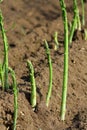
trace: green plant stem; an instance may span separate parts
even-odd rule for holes
[[[82,8],[82,24],[84,27],[85,23],[85,17],[84,4],[84,0],[81,0]]]
[[[87,29],[84,29],[84,40],[87,40]]]
[[[8,43],[5,31],[3,21],[3,17],[1,11],[0,12],[0,27],[2,35],[2,37],[4,45],[4,61],[3,66],[4,80],[4,89],[7,90],[8,90],[9,86],[8,85]]]
[[[69,44],[73,43],[72,42],[72,40],[74,33],[75,30],[77,25],[77,14],[78,16],[77,7],[77,0],[73,0],[74,12],[74,16],[71,28],[69,36]]]
[[[80,19],[78,6],[77,7],[77,26],[79,31],[81,31],[81,23]]]
[[[0,76],[1,84],[3,88],[4,91],[4,84],[3,73],[2,64],[0,64]]]
[[[36,85],[34,75],[34,69],[32,64],[31,61],[27,61],[27,65],[29,69],[30,74],[31,86],[31,103],[32,107],[35,107],[36,105]]]
[[[64,24],[64,69],[63,80],[62,95],[61,110],[61,120],[65,120],[66,106],[67,91],[68,76],[68,22],[67,17],[66,6],[64,0],[59,0],[62,11],[62,15]]]
[[[52,61],[51,60],[49,47],[47,41],[45,41],[46,50],[47,58],[48,56],[49,69],[49,85],[46,99],[46,105],[48,108],[50,97],[51,99],[52,87]]]
[[[58,36],[58,32],[56,32],[55,31],[54,36],[55,47],[54,50],[56,51],[59,47]]]
[[[14,98],[14,119],[13,126],[13,130],[16,130],[16,125],[18,112],[18,100],[17,102],[18,98],[18,91],[17,86],[16,79],[14,71],[10,68],[9,69],[9,70],[11,74],[13,82],[13,86],[12,84],[13,88]]]

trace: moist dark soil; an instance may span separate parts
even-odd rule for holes
[[[18,97],[18,113],[17,126],[17,130],[87,130],[87,41],[84,40],[84,35],[83,31],[76,31],[73,41],[72,45],[69,49],[69,75],[68,86],[67,105],[66,118],[63,123],[60,119],[60,114],[61,98],[63,79],[63,74],[64,52],[64,33],[62,17],[61,9],[58,0],[17,0],[2,1],[1,8],[3,13],[4,19],[4,23],[7,34],[9,45],[9,66],[14,69],[16,74],[17,84],[19,90]],[[7,92],[3,92],[0,88],[0,130],[12,130],[13,123],[14,105],[14,98],[13,93],[11,89]],[[37,90],[37,105],[34,111],[32,108],[30,102],[30,90],[31,86],[29,76],[29,74],[26,61],[29,59],[32,63],[35,70],[35,75]],[[53,66],[53,88],[49,106],[47,109],[46,105],[46,96],[48,88],[49,80],[49,69],[46,52],[45,51],[44,38],[48,41],[50,49]],[[69,0],[65,0],[67,6],[68,18],[69,21],[72,21],[73,15],[73,3]],[[56,30],[58,33],[59,48],[56,52],[54,49],[54,41],[53,36]],[[0,38],[0,60],[3,61],[3,45],[2,38]],[[87,28],[87,1],[85,1],[85,21],[86,23],[85,28]],[[80,10],[80,17],[81,15],[81,4],[79,0],[78,6]]]

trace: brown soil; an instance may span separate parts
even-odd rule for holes
[[[9,66],[13,68],[16,74],[17,81],[19,90],[18,99],[18,113],[17,126],[17,130],[87,130],[87,41],[84,41],[83,36],[83,32],[77,32],[74,37],[72,46],[69,50],[69,78],[68,87],[67,106],[66,119],[63,123],[60,119],[60,114],[61,96],[63,76],[63,59],[64,55],[63,44],[64,37],[62,17],[61,14],[61,9],[58,0],[18,0],[10,0],[2,2],[1,8],[3,13],[4,18],[4,22],[7,33],[9,44]],[[0,130],[12,130],[13,120],[13,103],[14,99],[13,94],[11,90],[8,92],[4,92],[0,89]],[[53,64],[53,85],[52,96],[50,102],[48,109],[45,104],[46,95],[49,81],[49,71],[47,59],[44,46],[44,39],[47,39],[50,47],[52,60]],[[26,63],[27,59],[31,60],[35,69],[35,76],[37,88],[37,106],[35,111],[33,111],[30,102],[30,85],[28,69]],[[57,52],[54,51],[54,43],[53,36],[55,31],[58,31],[59,35],[59,40],[60,46]],[[68,18],[71,21],[73,16],[72,6],[72,2],[69,0],[65,0],[67,4]],[[0,37],[0,57],[2,61],[3,47],[3,43]],[[87,28],[87,8],[85,8],[86,24]],[[79,3],[80,13],[81,11],[81,3]],[[87,7],[87,3],[85,3],[85,7]]]

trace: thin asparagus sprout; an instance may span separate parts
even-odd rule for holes
[[[67,17],[66,6],[64,0],[59,0],[62,11],[62,15],[64,24],[64,69],[63,80],[62,95],[61,110],[61,120],[65,120],[66,106],[67,91],[68,76],[68,22]]]
[[[78,14],[77,9],[77,0],[73,0],[74,12],[74,17],[72,23],[70,32],[69,37],[69,44],[73,43],[72,42],[72,40],[74,33],[74,32],[77,27],[77,18]]]
[[[30,74],[31,86],[31,103],[32,107],[35,107],[36,105],[36,85],[34,75],[34,69],[32,64],[31,61],[28,60],[27,63],[27,65],[29,69]]]
[[[54,50],[56,51],[59,47],[58,36],[58,32],[56,32],[55,31],[54,36],[55,47]]]
[[[3,88],[4,91],[4,84],[3,73],[2,64],[0,64],[0,80],[2,81],[0,81]]]
[[[85,17],[84,4],[84,0],[81,0],[82,8],[82,24],[84,27],[85,23]]]
[[[0,27],[2,35],[2,37],[4,45],[4,62],[2,68],[3,66],[4,78],[4,89],[7,90],[8,90],[9,86],[8,85],[8,43],[5,31],[4,27],[3,18],[1,11],[0,12]]]
[[[46,99],[46,105],[48,108],[50,97],[51,99],[52,87],[52,61],[51,60],[49,47],[47,41],[45,39],[46,52],[48,58],[49,68],[49,85],[47,94]]]
[[[13,124],[13,130],[16,130],[17,117],[18,113],[18,92],[16,80],[15,73],[10,67],[9,70],[9,71],[11,74],[13,82],[13,86],[12,84],[13,88],[14,98],[14,118],[13,121],[14,119]]]
[[[0,64],[0,83],[1,85],[1,81],[2,77],[1,79],[2,75],[2,64]]]
[[[84,39],[87,40],[87,30],[85,28],[84,33]]]
[[[78,5],[77,8],[77,28],[80,32],[81,30],[81,24],[79,12]]]

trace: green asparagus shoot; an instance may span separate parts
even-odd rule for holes
[[[56,51],[59,47],[58,36],[58,32],[56,32],[55,31],[54,36],[55,47],[54,50]]]
[[[8,82],[8,43],[5,30],[4,28],[3,17],[1,11],[0,12],[0,28],[2,35],[2,37],[4,45],[4,60],[2,68],[3,68],[3,71],[4,75],[3,73],[4,77],[4,89],[7,90],[8,90],[9,87]]]
[[[77,27],[80,32],[81,30],[81,24],[79,12],[78,5],[77,8]]]
[[[68,22],[67,17],[66,6],[64,0],[59,0],[62,11],[62,15],[64,24],[64,69],[63,80],[62,95],[61,110],[61,120],[65,120],[66,106],[67,91],[68,76]]]
[[[47,41],[45,39],[46,52],[48,58],[49,68],[49,85],[47,94],[46,99],[46,105],[48,108],[49,104],[49,101],[51,97],[52,89],[52,63],[50,53],[49,47]]]
[[[0,64],[0,82],[3,89],[4,91],[4,82],[3,75],[3,71],[2,64]]]
[[[28,60],[27,63],[27,65],[29,69],[30,74],[31,86],[31,104],[33,108],[36,106],[36,85],[34,75],[34,69],[32,64],[31,61]]]
[[[84,27],[85,23],[85,17],[84,4],[84,0],[81,0],[82,8],[82,24]]]
[[[77,28],[77,18],[78,14],[77,7],[77,0],[73,0],[74,12],[74,17],[72,23],[70,32],[69,37],[69,44],[73,43],[72,42],[73,37],[75,29]]]
[[[10,74],[11,73],[13,83],[12,87],[13,86],[14,100],[14,117],[13,126],[13,130],[16,130],[16,125],[18,112],[18,92],[16,80],[15,73],[10,67],[9,70]]]
[[[87,30],[85,28],[84,33],[84,39],[87,40]]]

